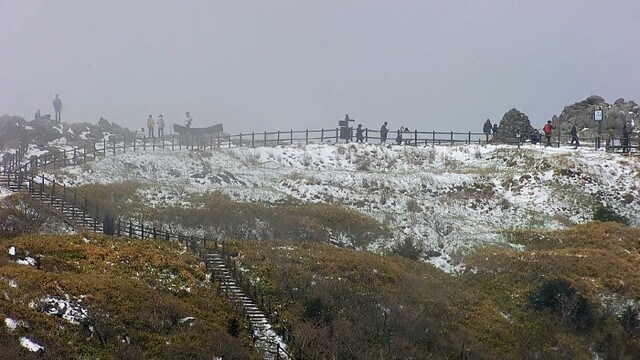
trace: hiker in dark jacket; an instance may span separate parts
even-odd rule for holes
[[[534,129],[530,136],[531,143],[535,145],[539,142],[541,141],[541,134],[540,134],[538,129]]]
[[[488,142],[492,131],[492,125],[489,119],[487,119],[483,127],[483,131],[486,137],[486,142]]]
[[[55,121],[56,123],[60,123],[61,121],[61,111],[63,106],[58,94],[55,94],[55,98],[53,101],[53,105],[55,112]]]
[[[492,131],[492,139],[496,139],[495,138],[498,132],[498,124],[493,124]]]
[[[623,148],[623,152],[627,154],[630,150],[630,128],[626,122],[623,127],[623,143],[622,141]]]
[[[363,143],[364,137],[363,131],[362,124],[360,124],[357,126],[356,133],[356,142],[358,142]]]
[[[573,124],[570,130],[570,133],[572,138],[570,144],[571,145],[573,145],[575,142],[575,148],[577,149],[578,145],[579,147],[580,145],[577,133],[577,128],[576,124]]]
[[[387,124],[386,120],[380,129],[380,136],[381,144],[385,144],[387,139],[388,131],[388,126],[387,128],[388,122]]]
[[[396,142],[398,145],[402,145],[402,138],[403,128],[401,127],[397,132]]]

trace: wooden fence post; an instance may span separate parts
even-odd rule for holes
[[[293,145],[293,131],[291,128],[290,133],[290,144]]]
[[[321,143],[324,143],[324,128],[321,128]]]
[[[265,131],[264,134],[264,145],[266,148],[267,144],[267,131]]]
[[[278,145],[279,147],[280,143],[280,130],[278,130],[277,133],[277,141],[276,145]]]
[[[305,138],[305,145],[308,145],[309,141],[309,129],[306,129]]]

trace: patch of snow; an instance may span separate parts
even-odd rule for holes
[[[26,257],[25,259],[20,259],[16,260],[16,263],[22,265],[26,265],[35,266],[36,264],[36,262],[34,258],[30,257]]]
[[[73,302],[67,294],[65,299],[60,299],[49,296],[44,297],[40,300],[43,306],[43,309],[46,314],[60,316],[66,320],[73,324],[80,324],[80,322],[87,318],[88,312],[84,307],[82,303],[85,296],[81,296]]]
[[[192,326],[193,326],[193,322],[197,319],[194,317],[185,317],[183,318],[178,320],[178,323],[181,324],[187,322],[189,322],[189,325]]]
[[[8,251],[10,256],[15,256],[16,254],[16,248],[15,246],[11,246]]]
[[[10,279],[8,283],[10,287],[15,288],[19,287],[18,286],[17,282],[13,279]]]
[[[12,192],[8,189],[2,186],[0,186],[0,200],[12,194]]]
[[[16,329],[18,325],[18,322],[12,319],[7,317],[6,319],[5,317],[5,324],[7,328],[11,331],[17,330]]]
[[[66,145],[68,142],[68,140],[63,136],[51,142],[51,144],[56,145]]]
[[[44,349],[45,348],[40,345],[35,343],[25,337],[21,337],[20,340],[20,345],[24,347],[33,352],[36,352]]]

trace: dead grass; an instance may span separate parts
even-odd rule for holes
[[[456,278],[444,274],[422,263],[394,257],[384,257],[317,244],[289,242],[234,242],[231,247],[244,268],[250,269],[251,278],[259,279],[258,285],[291,323],[297,337],[314,343],[308,350],[317,358],[344,357],[343,348],[334,346],[336,342],[349,343],[352,351],[362,357],[394,357],[394,347],[382,344],[403,343],[404,354],[430,353],[437,358],[455,358],[465,342],[466,356],[479,359],[514,358],[591,358],[595,347],[603,357],[631,358],[638,350],[640,330],[598,304],[598,294],[613,294],[622,300],[640,298],[640,283],[638,245],[640,230],[611,223],[595,222],[566,230],[549,232],[521,231],[510,234],[514,242],[525,246],[524,251],[504,246],[493,246],[479,250],[465,258],[468,271]],[[564,314],[538,310],[532,305],[531,298],[549,279],[567,279],[591,309],[596,326],[587,330],[577,330],[569,324]]]
[[[140,358],[172,358],[184,352],[204,357],[227,356],[251,357],[249,334],[242,316],[231,307],[213,285],[208,282],[199,260],[176,244],[113,238],[93,235],[76,235],[60,236],[26,235],[12,240],[0,242],[4,259],[0,264],[0,288],[7,300],[0,304],[0,313],[25,324],[14,332],[0,331],[0,348],[5,353],[20,352],[19,337],[26,336],[45,347],[44,356],[48,358],[112,358],[124,353],[136,354]],[[77,303],[85,309],[87,316],[77,324],[73,324],[63,318],[45,314],[46,304],[41,300],[48,296]],[[18,259],[29,256],[35,259],[36,266],[20,265],[6,259],[8,244],[16,246]],[[242,336],[235,339],[226,332],[227,321],[230,317],[241,320]],[[180,320],[190,316],[195,318],[193,324],[184,323]],[[10,286],[10,279],[17,286]]]

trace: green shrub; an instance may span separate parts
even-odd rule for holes
[[[407,237],[395,246],[392,251],[395,254],[406,258],[412,260],[416,260],[421,259],[424,252],[424,247],[411,237]]]
[[[619,214],[615,210],[608,206],[600,205],[594,211],[593,220],[605,222],[617,222],[626,225],[630,225],[630,219]]]
[[[576,291],[570,282],[565,279],[555,279],[547,282],[535,293],[531,297],[531,301],[535,309],[540,310],[548,309],[557,315],[561,316],[564,322],[569,326],[577,330],[587,331],[592,329],[596,321],[594,310],[588,300]]]

